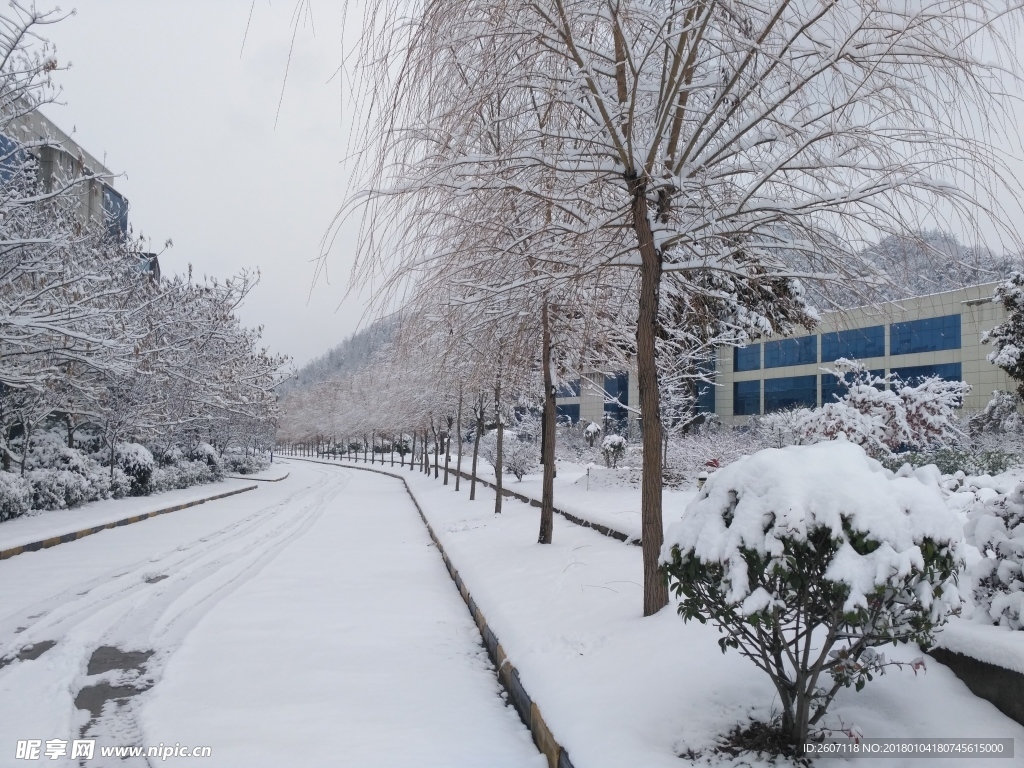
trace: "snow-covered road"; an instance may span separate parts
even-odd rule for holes
[[[17,740],[96,738],[97,753],[85,766],[175,764],[175,760],[101,758],[101,746],[209,745],[212,758],[179,762],[225,766],[540,766],[545,764],[513,710],[504,705],[475,627],[407,495],[399,482],[376,475],[294,462],[290,479],[251,492],[0,562],[0,657],[22,656],[0,669],[0,766],[27,764],[16,757]],[[78,764],[62,757],[47,764]]]

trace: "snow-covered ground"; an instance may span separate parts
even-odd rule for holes
[[[679,753],[705,750],[735,725],[768,717],[776,693],[767,677],[736,652],[721,653],[713,626],[682,623],[671,607],[650,618],[641,618],[641,551],[556,517],[553,545],[536,545],[539,510],[507,498],[502,516],[493,515],[493,492],[485,488],[471,504],[465,484],[461,492],[416,472],[403,473],[452,560],[554,734],[578,768],[680,766]],[[1024,745],[1024,728],[972,693],[948,668],[932,661],[924,673],[890,672],[858,692],[844,688],[830,711],[826,725],[835,729],[853,728],[867,737],[1011,737]],[[917,760],[860,759],[843,763],[852,766],[920,766]],[[890,659],[910,661],[922,654],[916,646],[885,649]],[[968,767],[973,761],[948,759],[942,765]],[[1024,765],[1023,756],[997,763]],[[748,758],[723,764],[751,765]],[[564,505],[556,490],[556,504]]]
[[[0,562],[4,599],[0,613],[0,659],[17,659],[0,668],[0,766],[26,764],[15,757],[17,740],[96,738],[97,746],[189,744],[212,747],[211,766],[345,765],[540,766],[544,764],[514,712],[504,705],[477,632],[410,500],[398,483],[373,475],[292,462],[290,479],[252,491]],[[99,754],[85,766],[134,765]],[[32,661],[27,658],[50,641],[56,643]],[[62,758],[48,764],[71,764]]]

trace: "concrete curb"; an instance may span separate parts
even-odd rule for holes
[[[940,647],[934,647],[926,652],[939,662],[950,668],[959,679],[978,697],[989,701],[1008,717],[1024,726],[1024,676],[1019,672],[969,657],[963,654]]]
[[[342,468],[371,472],[400,480],[418,512],[450,575],[468,608],[481,634],[487,653],[497,672],[498,679],[523,722],[528,728],[539,751],[546,757],[549,768],[573,768],[568,753],[557,741],[545,723],[538,705],[530,697],[520,681],[519,673],[508,658],[498,639],[488,625],[486,620],[432,528],[404,476],[386,470],[312,459],[301,458],[300,460]]]
[[[290,472],[283,476],[278,478],[258,478],[247,476],[226,476],[227,478],[232,479],[244,480],[258,482],[279,482],[285,480],[290,476]]]
[[[34,542],[6,549],[0,551],[0,561],[27,552],[37,551],[73,541],[98,533],[103,530],[133,524],[152,517],[188,508],[248,491],[254,490],[259,487],[254,485],[208,497],[126,518]]]

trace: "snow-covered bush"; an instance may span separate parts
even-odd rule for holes
[[[205,463],[214,471],[218,478],[223,477],[223,462],[217,450],[207,443],[200,443],[189,452],[189,458],[194,461],[201,461]]]
[[[28,481],[20,475],[0,470],[0,522],[20,516],[28,512],[32,505],[32,490]]]
[[[603,440],[601,446],[601,450],[606,462],[607,467],[612,468],[616,467],[618,460],[624,456],[626,451],[626,439],[619,435],[607,435]]]
[[[37,469],[28,471],[25,476],[32,488],[32,508],[40,510],[70,508],[101,497],[86,477],[78,473],[60,469]]]
[[[957,518],[945,505],[933,470],[907,471],[905,477],[895,476],[853,443],[841,438],[832,442],[759,451],[713,473],[681,519],[668,530],[661,559],[684,620],[712,621],[722,632],[721,649],[736,648],[770,676],[781,699],[783,736],[799,748],[842,686],[862,686],[890,665],[874,647],[914,641],[928,646],[933,632],[960,603],[955,581],[961,565],[956,547],[963,534]]]
[[[538,468],[540,450],[539,443],[529,439],[521,439],[520,435],[511,430],[507,430],[503,436],[502,453],[502,465],[505,471],[509,472],[521,481],[523,477]],[[497,447],[496,432],[491,432],[481,439],[480,448],[480,455],[494,467],[497,460]]]
[[[966,383],[945,381],[938,377],[927,377],[912,386],[891,375],[881,377],[871,374],[859,362],[840,359],[831,373],[842,380],[847,390],[839,400],[814,409],[798,410],[797,442],[805,444],[834,439],[839,433],[877,458],[900,450],[942,447],[957,437],[955,409],[961,405],[963,397],[970,389]]]
[[[977,609],[974,615],[976,619],[1007,627],[1014,630],[1024,630],[1024,483],[1017,485],[1009,494],[1000,494],[985,501],[979,501],[972,506],[964,531],[967,542],[977,547],[983,558],[970,569],[971,586]]]
[[[1018,383],[1018,393],[1024,396],[1024,341],[1024,274],[1018,271],[1012,271],[1005,282],[996,287],[993,298],[997,302],[1002,304],[1006,312],[1006,320],[991,330],[982,335],[982,343],[992,343],[995,349],[987,356],[987,360],[1007,372],[1011,378]]]
[[[991,398],[983,411],[974,414],[968,421],[968,429],[971,436],[983,433],[995,433],[999,434],[1020,433],[1024,427],[1024,422],[1019,411],[1020,401],[1015,393],[999,390],[994,390]]]
[[[596,422],[590,422],[584,430],[583,434],[589,446],[593,447],[597,438],[603,429]]]
[[[121,443],[115,447],[115,457],[117,466],[122,469],[131,482],[131,495],[146,495],[149,491],[149,482],[155,466],[155,462],[153,456],[148,449],[137,443]]]
[[[269,466],[269,462],[266,457],[259,455],[251,455],[229,454],[226,458],[225,464],[227,472],[243,475],[256,473],[264,470]]]
[[[895,472],[904,464],[909,464],[913,467],[935,465],[943,475],[952,475],[960,471],[966,475],[996,475],[1002,473],[1019,462],[1019,454],[998,450],[977,449],[970,447],[951,447],[934,450],[898,453],[880,457],[881,464]]]

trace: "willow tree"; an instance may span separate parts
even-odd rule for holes
[[[363,275],[376,275],[409,265],[391,257],[424,233],[406,222],[428,210],[458,217],[457,196],[483,189],[504,194],[513,204],[536,200],[556,213],[542,223],[589,246],[537,254],[574,273],[621,270],[637,274],[635,349],[643,427],[642,518],[645,616],[665,606],[668,594],[657,564],[662,542],[662,432],[658,356],[664,286],[671,275],[674,293],[696,307],[704,296],[722,296],[743,316],[750,293],[776,309],[751,323],[759,333],[771,334],[813,319],[801,300],[801,281],[862,279],[871,272],[857,253],[885,235],[926,228],[939,217],[976,231],[983,216],[1005,233],[996,195],[1008,174],[991,136],[1011,124],[1004,93],[1016,83],[1014,51],[1020,4],[978,0],[885,4],[859,0],[770,0],[761,3],[683,0],[376,0],[369,4],[362,59],[372,94],[356,202],[364,202]],[[509,211],[498,210],[480,224],[481,237]],[[514,138],[495,150],[486,137],[510,132]],[[732,276],[732,287],[708,279],[710,274]]]

